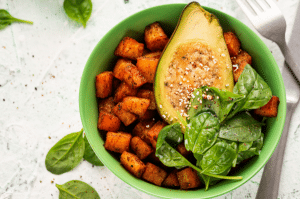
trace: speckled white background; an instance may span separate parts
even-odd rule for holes
[[[0,9],[7,9],[13,16],[23,19],[32,20],[35,25],[14,24],[4,30],[0,31],[0,190],[0,199],[58,198],[58,192],[54,183],[62,184],[70,180],[77,179],[90,184],[96,189],[101,198],[108,199],[126,198],[135,199],[146,199],[155,198],[131,187],[120,180],[105,167],[95,167],[84,161],[72,171],[61,175],[53,175],[45,169],[44,159],[49,149],[60,139],[68,133],[78,131],[82,128],[79,114],[78,95],[81,74],[89,55],[97,43],[112,27],[125,18],[141,10],[158,5],[173,3],[189,3],[185,0],[130,0],[125,5],[124,0],[93,0],[93,13],[85,29],[68,19],[63,9],[63,0],[0,0]],[[280,199],[300,198],[300,167],[299,146],[300,111],[298,106],[292,124],[285,156],[279,194]],[[234,0],[200,0],[200,4],[218,9],[235,17],[253,28]],[[234,198],[255,198],[262,173],[262,170],[248,182],[239,188],[217,199]],[[287,35],[289,40],[295,19],[299,0],[278,0],[277,2],[287,21]],[[283,58],[277,46],[273,42],[263,39],[272,52],[279,66],[283,66]],[[295,50],[293,55],[300,57],[299,49],[300,42],[290,42]],[[300,30],[297,34],[293,41],[300,41]]]

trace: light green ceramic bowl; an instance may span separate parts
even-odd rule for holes
[[[266,163],[271,156],[281,136],[284,124],[286,111],[286,105],[285,90],[282,77],[278,67],[270,51],[257,35],[245,25],[236,19],[219,11],[209,8],[203,7],[218,17],[225,32],[230,30],[235,32],[239,38],[242,44],[242,49],[246,50],[253,58],[253,66],[264,79],[272,89],[273,94],[280,98],[279,112],[277,118],[268,119],[265,135],[265,142],[260,155],[251,159],[246,165],[234,174],[244,177],[242,181],[236,181],[224,180],[216,185],[210,187],[208,191],[204,191],[204,189],[184,191],[186,190],[175,190],[159,187],[134,177],[123,168],[120,164],[119,159],[111,155],[103,146],[104,142],[97,129],[98,111],[97,104],[97,100],[95,96],[95,77],[103,71],[112,70],[117,58],[114,55],[114,50],[122,38],[126,36],[132,37],[140,42],[143,42],[143,34],[145,26],[158,20],[169,36],[175,27],[185,4],[171,4],[151,8],[135,14],[122,21],[112,29],[102,38],[94,49],[87,62],[81,79],[79,99],[80,113],[83,126],[88,139],[97,155],[104,164],[117,176],[125,182],[134,187],[149,194],[162,198],[212,198],[226,193],[242,185],[254,176]]]

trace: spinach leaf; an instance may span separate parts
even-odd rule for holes
[[[197,115],[198,116],[192,118],[187,126],[185,134],[184,133],[185,146],[188,151],[192,151],[195,154],[202,154],[212,146],[213,146],[217,138],[220,126],[220,123],[218,118],[217,118],[212,114],[208,112],[204,112]]]
[[[260,151],[263,145],[263,139],[264,135],[262,133],[261,135],[257,140],[253,141],[250,147],[249,148],[250,142],[248,146],[246,143],[247,147],[243,147],[244,143],[240,143],[239,147],[239,151],[237,159],[237,164],[239,164],[244,160],[248,159],[256,155],[259,155],[259,151]]]
[[[86,27],[86,24],[90,17],[92,12],[92,4],[91,0],[64,0],[64,2],[63,6],[65,11],[69,18],[76,21],[80,23],[85,27]]]
[[[245,98],[244,97],[243,95],[235,94],[229,91],[219,89],[214,87],[209,87],[205,86],[198,89],[197,89],[193,92],[193,96],[190,101],[191,107],[188,112],[188,113],[191,118],[198,114],[202,112],[209,111],[211,111],[217,115],[221,122],[226,118],[235,103]]]
[[[224,123],[222,124],[220,128],[219,137],[225,139],[233,141],[246,142],[250,142],[256,140],[260,137],[261,133],[261,127],[263,124],[259,122],[254,119],[248,114],[244,112],[241,113],[228,120]]]
[[[83,128],[80,132],[72,133],[64,137],[55,144],[49,151],[46,157],[45,163],[47,170],[54,174],[61,174],[69,171],[76,167],[81,161],[83,157],[85,149],[85,145],[84,140],[82,135],[83,133]]]
[[[164,127],[160,132],[158,136],[156,147],[156,152],[155,154],[160,160],[163,164],[169,167],[173,167],[182,168],[187,166],[191,167],[197,171],[201,173],[202,173],[202,170],[197,167],[190,162],[177,151],[174,149],[177,145],[183,141],[183,135],[181,131],[181,128],[179,123],[174,123],[174,124]],[[217,178],[224,179],[239,180],[243,178],[239,176],[226,176],[216,175],[208,173],[207,175],[205,172],[205,175]],[[201,157],[201,155],[197,155],[197,157]]]
[[[234,108],[234,109],[231,114],[230,112],[230,117],[234,116],[236,113],[244,110],[251,109],[256,109],[263,106],[268,103],[272,96],[272,92],[270,88],[267,84],[257,72],[248,64],[249,65],[246,65],[243,71],[234,87],[233,92],[233,93],[246,96],[245,97],[245,98],[239,101]]]
[[[243,142],[239,143],[238,148],[238,152],[246,151],[249,150],[253,143],[253,141],[251,142],[245,142],[241,143]]]
[[[104,166],[103,164],[96,155],[93,150],[87,139],[86,134],[84,137],[85,146],[85,150],[84,153],[83,158],[90,163],[96,166]]]
[[[232,146],[225,141],[223,140],[218,142],[207,151],[206,152],[201,160],[197,165],[199,165],[202,170],[201,174],[202,173],[207,175],[210,174],[219,174],[226,175],[229,171],[232,165],[233,160],[236,158],[236,150],[232,148]]]
[[[33,24],[33,22],[19,19],[12,17],[9,12],[3,9],[0,9],[0,30],[4,29],[5,28],[9,25],[11,25],[11,23],[16,22],[22,23]]]
[[[72,180],[62,185],[56,184],[56,186],[59,190],[59,199],[88,199],[86,198],[95,199],[100,199],[100,197],[94,188],[87,184],[87,183],[77,180]]]

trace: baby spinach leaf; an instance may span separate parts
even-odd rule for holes
[[[81,161],[83,157],[85,149],[85,145],[84,140],[82,135],[83,133],[83,128],[80,132],[72,133],[64,137],[55,144],[49,151],[46,157],[45,163],[47,170],[54,174],[61,174],[69,171],[76,167]]]
[[[86,27],[86,24],[90,17],[92,12],[92,4],[91,0],[64,0],[64,2],[63,6],[65,11],[69,18],[76,21],[80,23],[85,27]]]
[[[238,146],[238,152],[247,151],[249,148],[250,150],[251,145],[252,147],[253,142],[254,141],[250,142],[240,142]]]
[[[224,142],[223,140],[218,142],[207,151],[204,153],[203,157],[199,163],[198,163],[201,169],[203,174],[224,174],[224,172],[229,172],[230,169],[232,165],[232,163],[236,156],[236,150],[233,149],[232,146],[225,141]]]
[[[9,12],[3,9],[0,9],[0,30],[4,29],[5,28],[9,25],[11,25],[11,23],[16,22],[22,23],[33,24],[33,22],[19,19],[12,17]]]
[[[214,87],[209,87],[205,86],[195,90],[193,93],[193,98],[191,98],[191,103],[190,101],[191,107],[188,113],[190,117],[193,117],[198,114],[202,112],[209,111],[211,111],[217,115],[221,122],[226,118],[235,103],[245,98],[244,97],[243,95],[235,94],[229,91],[219,89]]]
[[[267,84],[257,72],[248,64],[249,65],[246,65],[243,71],[234,87],[233,92],[233,93],[246,96],[245,97],[245,98],[239,101],[235,107],[232,113],[230,113],[230,117],[241,111],[251,109],[256,109],[263,106],[268,103],[272,96],[272,92],[270,88]]]
[[[88,199],[86,198],[95,199],[100,199],[100,197],[95,189],[86,183],[78,180],[72,180],[62,185],[56,184],[57,189],[58,187],[59,193],[59,199]]]
[[[224,123],[222,124],[220,128],[219,137],[225,139],[233,141],[246,142],[250,142],[256,140],[260,137],[261,133],[261,127],[263,124],[259,122],[254,119],[248,114],[244,112],[241,113],[228,120]]]
[[[244,146],[244,143],[240,143],[239,147],[239,151],[237,159],[237,164],[241,163],[242,161],[250,158],[256,155],[259,155],[259,151],[260,151],[263,145],[263,136],[264,138],[263,132],[260,137],[256,140],[254,141],[249,143],[249,145],[247,145],[246,143],[247,147],[242,147],[243,144]],[[252,143],[250,147],[249,148],[250,143]]]
[[[208,112],[203,112],[192,118],[187,126],[186,131],[184,135],[185,142],[185,146],[187,150],[197,154],[202,154],[212,146],[215,142],[217,138],[220,125],[219,119],[217,118],[212,114]]]
[[[86,134],[84,137],[85,147],[85,149],[83,158],[90,163],[96,166],[104,166],[103,164],[96,155],[93,150],[87,139]]]

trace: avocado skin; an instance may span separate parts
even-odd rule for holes
[[[208,71],[217,71],[217,74],[212,74],[218,78],[211,79],[213,83],[200,85],[203,86],[213,86],[225,90],[232,91],[234,86],[231,61],[223,35],[223,31],[216,17],[202,8],[198,2],[191,2],[183,10],[176,27],[168,43],[163,52],[157,67],[154,85],[154,90],[158,111],[163,119],[170,124],[178,122],[182,124],[186,123],[187,115],[181,112],[183,108],[178,105],[181,103],[176,103],[176,96],[172,94],[175,86],[171,89],[168,80],[168,76],[171,81],[180,79],[180,77],[170,77],[169,70],[170,65],[175,63],[179,58],[178,56],[185,52],[185,49],[189,49],[189,46],[196,49],[207,48],[210,55],[210,59],[217,57],[217,63],[213,70],[209,65]],[[184,87],[178,91],[184,91],[188,87]],[[184,62],[177,65],[179,66],[183,66]],[[201,55],[204,51],[199,51]]]

